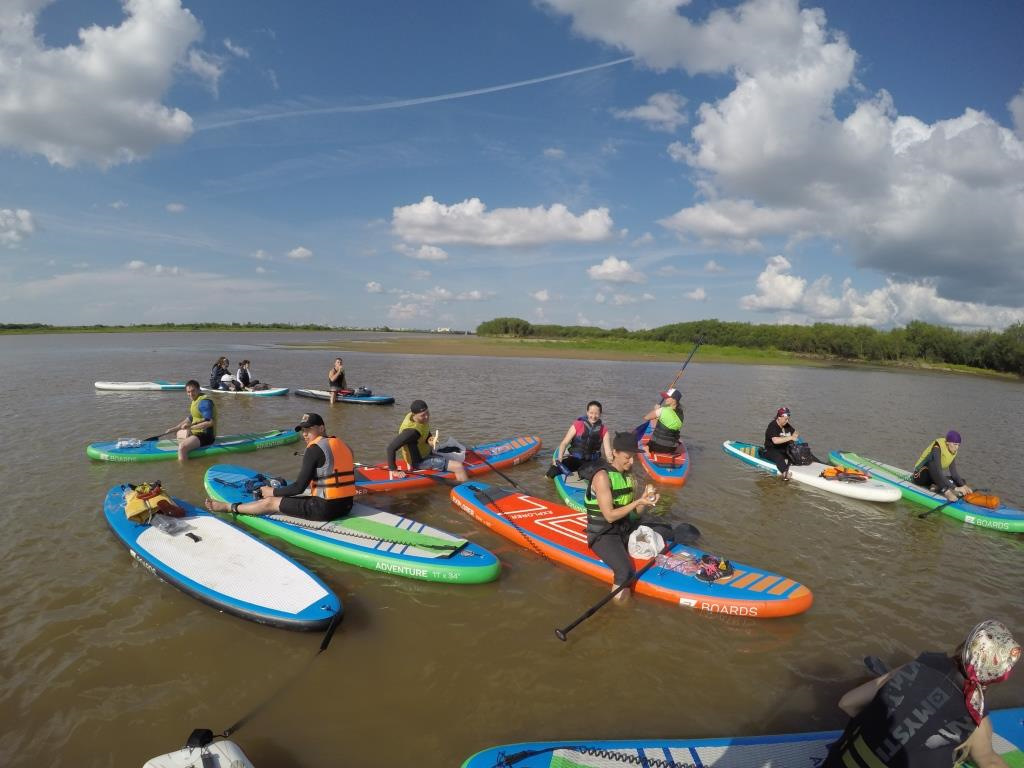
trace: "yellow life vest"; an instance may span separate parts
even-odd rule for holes
[[[203,395],[191,402],[190,407],[191,424],[196,424],[207,420],[200,411],[198,406],[201,401],[205,400],[210,403],[213,415],[211,420],[215,423],[210,426],[202,429],[190,428],[191,434],[198,435],[208,432],[213,432],[215,428],[216,414],[216,405],[208,396]]]
[[[420,434],[417,444],[420,460],[427,458],[432,453],[432,449],[427,440],[430,434],[430,428],[428,424],[416,422],[412,420],[413,415],[410,411],[404,418],[398,431],[400,433],[408,429],[414,429]],[[409,467],[413,469],[414,463],[407,446],[403,446],[401,450],[403,456]]]
[[[152,483],[143,483],[129,489],[124,493],[126,518],[134,520],[139,517],[139,522],[147,522],[153,514],[160,513],[176,517],[184,515],[184,510],[178,507],[158,482]]]
[[[915,466],[915,471],[925,465],[928,461],[932,450],[934,446],[938,446],[940,450],[940,462],[942,469],[948,469],[955,459],[957,455],[949,450],[946,439],[943,437],[935,440],[923,451]]]

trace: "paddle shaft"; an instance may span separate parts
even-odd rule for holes
[[[689,355],[682,365],[671,385],[668,389],[672,389],[683,375],[686,368],[704,339],[704,334],[701,333]]]
[[[954,499],[945,501],[943,504],[918,514],[918,518],[922,519],[933,513],[941,510],[947,506],[961,500],[965,497],[961,495]],[[990,489],[978,489],[974,492],[988,492]]]
[[[563,642],[567,641],[567,635],[577,626],[597,612],[624,590],[630,588],[648,571],[657,563],[657,555],[646,564],[631,578],[610,592],[603,598],[564,628],[554,630],[557,638]],[[672,543],[668,543],[659,554],[664,555],[671,549]]]

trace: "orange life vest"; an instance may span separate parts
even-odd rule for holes
[[[311,441],[311,445],[318,445],[325,455],[325,463],[316,469],[315,477],[310,484],[310,494],[326,500],[349,498],[356,495],[354,464],[354,457],[348,446],[337,437],[319,437]]]

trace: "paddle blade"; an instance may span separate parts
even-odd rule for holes
[[[646,431],[649,423],[646,421],[636,427],[632,430],[634,434],[636,442],[639,443],[641,439]]]
[[[143,438],[143,442],[150,442],[159,440],[165,433],[160,434],[149,437]]]

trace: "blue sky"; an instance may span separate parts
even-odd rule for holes
[[[284,3],[224,0],[4,0],[0,19],[0,322],[115,323],[209,320],[317,322],[342,325],[472,329],[482,320],[510,314],[538,322],[638,328],[709,317],[757,322],[842,322],[887,327],[918,319],[963,327],[1001,327],[1024,320],[1024,9],[1020,2],[800,2],[769,0],[728,3],[611,0]]]

